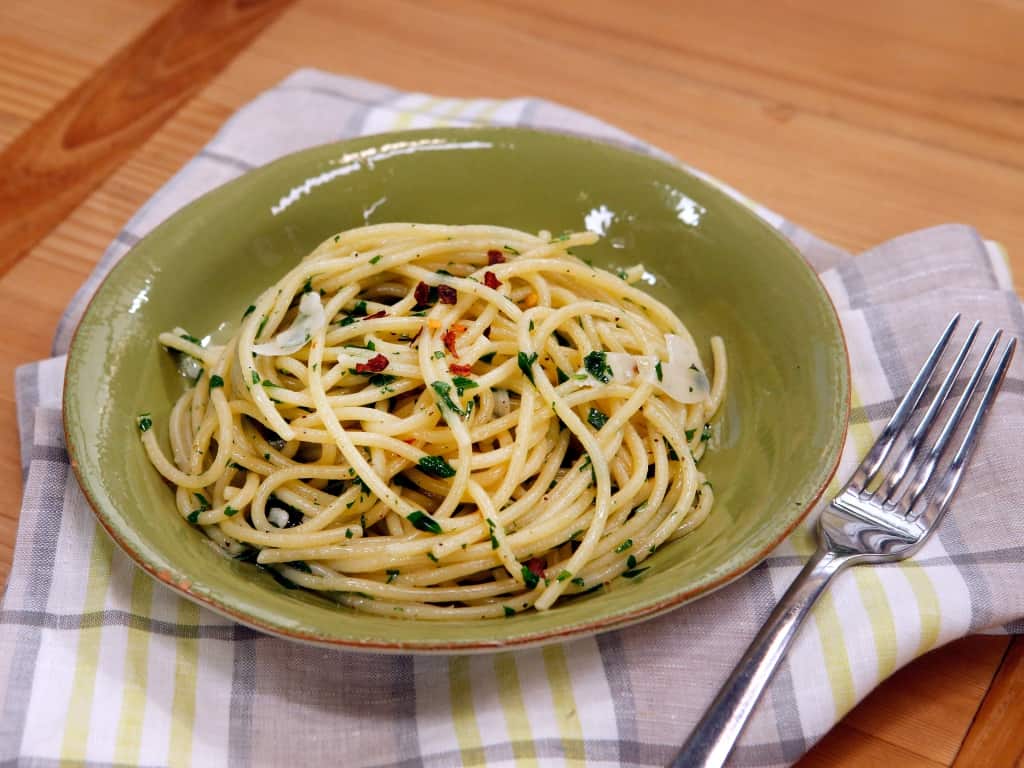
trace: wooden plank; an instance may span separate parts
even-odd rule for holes
[[[947,766],[954,760],[1009,642],[1008,638],[1000,636],[972,636],[952,643],[929,653],[899,671],[880,685],[842,720],[843,730],[831,733],[798,764],[802,768],[828,764],[836,746],[858,736],[873,750],[883,748],[877,741],[890,745],[896,754],[910,753],[932,764]]]
[[[1017,637],[1012,641],[997,675],[987,693],[953,766],[957,768],[972,768],[983,765],[1017,767],[1024,765],[1024,639]]]
[[[65,97],[80,83],[151,23],[172,4],[173,0],[91,0],[87,3],[41,3],[34,0],[10,0],[0,4],[0,63],[0,149]]]
[[[0,153],[0,207],[6,214],[0,222],[0,238],[6,245],[0,256],[0,272],[6,271],[60,222],[152,134],[278,16],[291,0],[255,0],[246,3],[181,0]]]

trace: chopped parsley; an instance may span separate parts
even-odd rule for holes
[[[385,387],[396,381],[396,377],[390,374],[376,373],[369,378],[369,383],[374,386]]]
[[[446,355],[445,351],[441,350],[437,350],[432,354],[433,359],[443,359]]]
[[[255,337],[257,340],[261,336],[266,324],[268,320],[268,316],[264,315],[262,318],[257,330]]]
[[[390,585],[401,572],[397,569],[387,569],[387,579],[386,583]]]
[[[232,507],[229,505],[225,507],[224,512],[225,516],[229,517],[233,516],[238,513],[239,510]]]
[[[617,553],[622,553],[634,545],[632,539],[625,539],[621,544],[616,547],[614,551]]]
[[[569,380],[569,376],[560,368],[556,367],[556,375],[558,384],[563,383]]]
[[[479,359],[482,363],[491,364],[496,354],[495,352],[491,352],[484,355],[481,355]]]
[[[606,352],[596,350],[587,354],[584,359],[584,365],[587,372],[594,378],[602,383],[608,383],[612,377],[612,371],[610,367],[607,363]]]
[[[439,478],[450,478],[456,475],[456,470],[442,456],[428,455],[419,459],[418,464],[419,468],[428,474],[432,475]]]
[[[456,414],[463,415],[463,411],[458,406],[450,397],[451,385],[446,382],[440,381],[436,381],[431,383],[432,388],[443,406],[448,408]]]
[[[571,579],[571,583],[577,586],[581,587],[585,587],[585,580],[581,577],[576,577]]]
[[[710,424],[705,424],[701,432],[700,441],[704,442],[710,439],[712,435],[712,429]]]
[[[417,510],[409,514],[407,518],[414,527],[422,531],[434,534],[442,534],[442,527],[433,518],[421,511]]]
[[[495,535],[492,533],[490,536],[492,550],[499,549],[499,543]]]
[[[600,430],[605,425],[608,420],[608,416],[598,409],[590,407],[587,419],[591,426],[593,426],[596,430]]]
[[[149,412],[138,415],[137,419],[137,424],[140,432],[146,432],[151,429],[153,424],[151,414]]]
[[[663,377],[662,364],[660,360],[655,364],[655,370],[657,378],[659,382],[663,381]]]
[[[432,562],[437,563],[439,562],[438,558],[431,552],[427,552],[426,554],[427,558],[431,560]]]
[[[540,577],[532,571],[527,565],[523,565],[521,569],[521,573],[526,586],[531,589],[537,586]]]
[[[514,609],[508,606],[503,606],[504,612],[504,616],[507,618],[514,616],[516,612]]]
[[[188,522],[192,524],[198,524],[198,520],[200,513],[204,510],[196,509],[190,513],[187,517]]]
[[[636,557],[632,554],[627,557],[627,568],[631,569],[636,567],[637,563]]]
[[[243,314],[242,318],[243,320],[249,315],[256,310],[255,305],[250,304],[247,308]]]
[[[571,578],[571,573],[567,570],[563,570],[558,574],[557,579],[560,583],[561,582]]]
[[[513,255],[521,255],[520,251],[507,244],[503,244],[503,250]]]
[[[517,358],[518,366],[522,372],[532,384],[535,384],[532,368],[533,363],[535,363],[538,357],[537,353],[534,353],[528,356],[525,352],[519,351]]]
[[[220,387],[224,387],[224,381],[222,377],[218,375],[214,374],[210,377],[209,387],[211,390]]]
[[[458,396],[462,396],[463,392],[467,389],[477,388],[478,384],[473,380],[464,376],[455,376],[452,380],[456,388]]]
[[[253,385],[260,384],[261,379],[259,374],[254,368],[251,374],[251,378]]]
[[[372,266],[376,264],[384,257],[380,254],[378,254],[371,258],[370,258],[369,262]]]
[[[198,346],[202,346],[201,340],[193,336],[186,333],[182,333],[184,334],[180,334],[180,338]]]
[[[622,575],[623,577],[632,579],[636,577],[649,570],[649,567],[642,567],[640,568],[633,568],[625,571]]]

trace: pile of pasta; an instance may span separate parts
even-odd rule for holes
[[[642,577],[645,560],[660,546],[699,527],[713,509],[713,488],[697,467],[726,387],[726,355],[721,339],[713,337],[710,375],[680,318],[642,289],[643,266],[612,272],[592,266],[575,252],[597,240],[593,234],[537,235],[500,227],[387,224],[349,230],[329,238],[247,308],[235,333],[227,340],[196,339],[181,328],[160,335],[159,342],[179,357],[194,379],[157,429],[149,413],[138,417],[144,447],[157,470],[174,486],[179,513],[224,552],[270,569],[284,583],[324,592],[349,607],[373,613],[428,620],[483,619],[552,608],[556,601],[623,577]]]

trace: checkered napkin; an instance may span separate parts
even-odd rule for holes
[[[313,648],[256,633],[182,599],[131,565],[96,524],[67,464],[59,407],[64,357],[71,333],[97,283],[136,240],[189,200],[255,166],[297,149],[361,134],[435,125],[514,124],[587,135],[650,150],[608,124],[538,99],[443,99],[309,70],[296,73],[240,110],[210,143],[133,217],[68,309],[55,338],[54,357],[18,370],[18,399],[25,484],[15,562],[0,613],[0,765],[292,766],[661,765],[670,759],[814,546],[813,516],[749,575],[704,599],[633,628],[537,649],[477,656],[383,656]],[[1024,478],[1024,359],[1016,360],[951,513],[937,534],[911,562],[846,571],[823,598],[753,717],[732,759],[736,766],[770,766],[792,764],[877,683],[927,650],[978,630],[1024,631]],[[849,345],[853,376],[853,416],[838,475],[845,479],[891,412],[939,332],[955,310],[1024,336],[1024,315],[999,247],[965,226],[947,225],[907,235],[852,258],[769,211],[744,200],[797,245],[818,270],[837,307]]]

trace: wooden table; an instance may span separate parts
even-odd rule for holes
[[[13,554],[21,485],[12,374],[17,365],[47,356],[55,323],[71,296],[126,219],[202,145],[234,110],[299,66],[313,66],[441,95],[546,97],[598,115],[698,166],[846,249],[859,250],[909,230],[949,221],[967,221],[1007,246],[1021,290],[1024,273],[1024,7],[1013,0],[901,0],[683,3],[562,0],[391,2],[143,0],[5,0],[0,6],[0,374],[0,578],[6,578]],[[930,654],[900,672],[855,709],[801,762],[801,766],[1020,766],[1024,752],[1024,643],[997,637],[971,637]]]

